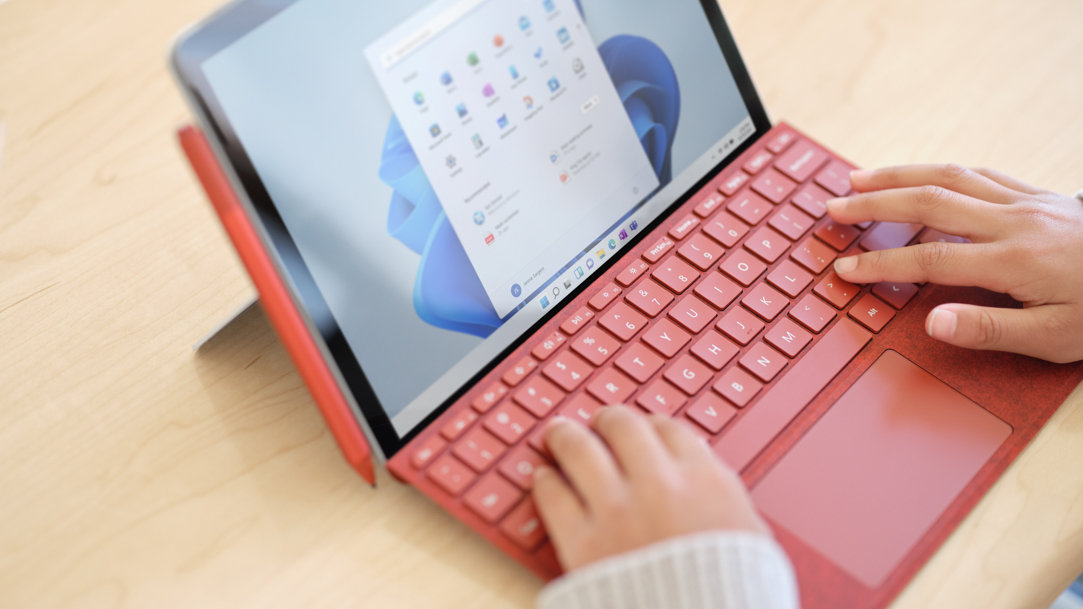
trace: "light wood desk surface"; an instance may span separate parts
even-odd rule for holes
[[[166,70],[167,46],[182,27],[216,8],[216,0],[10,0],[0,3],[0,119],[7,124],[0,180],[0,607],[527,607],[540,583],[415,493],[381,474],[379,491],[371,490],[345,465],[289,361],[261,317],[250,315],[198,357],[190,345],[251,295],[250,285],[174,142],[172,130],[189,117]],[[993,166],[1066,193],[1083,186],[1083,2],[958,1],[732,0],[726,12],[767,107],[863,166],[930,160]],[[895,604],[900,608],[1044,608],[1083,568],[1083,397],[1077,392]]]

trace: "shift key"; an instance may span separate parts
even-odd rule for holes
[[[886,222],[880,222],[865,235],[860,244],[863,249],[871,251],[899,248],[906,245],[922,230],[923,226],[919,224]]]
[[[748,465],[869,342],[872,334],[848,319],[843,319],[833,327],[764,395],[730,426],[727,431],[714,446],[714,451],[728,465],[738,471],[744,470]]]

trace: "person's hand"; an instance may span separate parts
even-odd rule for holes
[[[681,422],[656,416],[647,417],[621,405],[604,408],[593,419],[594,432],[581,424],[560,418],[551,421],[545,433],[546,444],[567,479],[551,468],[539,468],[535,475],[534,496],[539,513],[553,541],[561,566],[570,571],[596,561],[670,538],[711,530],[740,530],[769,535],[767,526],[756,513],[747,492],[737,475],[722,464],[705,443]]]
[[[871,252],[836,260],[835,269],[841,278],[855,283],[894,282],[927,282],[957,286],[976,286],[1009,295],[1024,305],[1023,309],[988,308],[962,304],[946,304],[936,307],[926,319],[926,331],[934,338],[960,347],[1010,351],[1061,363],[1083,359],[1083,211],[1083,204],[1077,199],[1034,187],[995,171],[946,165],[938,166],[911,166],[852,172],[851,182],[857,194],[827,202],[830,217],[841,223],[856,224],[871,220],[919,223],[948,234],[963,237],[973,243],[936,242],[889,250]]]

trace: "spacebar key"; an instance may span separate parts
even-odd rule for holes
[[[796,365],[778,381],[776,385],[735,422],[714,446],[715,452],[730,466],[740,472],[768,445],[853,358],[872,339],[870,333],[848,319],[842,319],[822,337]]]

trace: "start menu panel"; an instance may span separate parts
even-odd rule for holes
[[[368,46],[366,56],[499,317],[505,316],[660,185],[592,39],[572,0],[452,0],[436,3]]]

